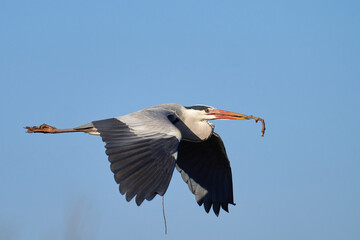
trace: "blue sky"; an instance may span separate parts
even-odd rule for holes
[[[360,147],[358,126],[360,99],[360,1],[81,1],[4,1],[0,2],[0,101],[1,105],[0,218],[0,239],[142,239],[146,237],[159,239],[360,239]],[[230,206],[230,213],[221,212],[219,217],[209,214],[196,204],[195,199],[176,170],[165,197],[168,235],[164,236],[164,230],[160,196],[138,208],[134,201],[128,203],[120,193],[111,173],[100,137],[81,134],[43,135],[25,134],[24,126],[46,123],[61,128],[74,127],[95,120],[123,115],[147,107],[168,102],[176,102],[187,106],[202,103],[222,109],[263,117],[267,124],[267,131],[264,138],[260,137],[261,126],[251,121],[216,121],[216,132],[222,136],[231,162],[236,206]]]

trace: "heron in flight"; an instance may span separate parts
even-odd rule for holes
[[[233,199],[233,189],[231,168],[223,142],[218,134],[214,132],[214,125],[208,120],[223,119],[246,120],[251,118],[262,121],[263,125],[262,136],[265,130],[263,119],[218,109],[209,106],[201,105],[186,107],[179,104],[162,104],[125,115],[119,117],[95,121],[78,127],[67,129],[60,129],[44,124],[39,127],[26,127],[29,133],[51,133],[82,132],[94,135],[100,135],[104,142],[111,170],[114,174],[115,181],[119,184],[120,194],[125,195],[127,202],[135,198],[136,203],[139,207],[145,199],[151,201],[157,194],[163,196],[168,188],[175,166],[193,194],[199,206],[203,205],[207,214],[211,208],[218,217],[221,208],[228,212],[228,204],[235,205]]]

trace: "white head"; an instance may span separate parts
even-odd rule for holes
[[[174,123],[176,127],[180,130],[183,138],[189,140],[194,140],[194,141],[207,139],[212,133],[215,125],[207,120],[226,119],[231,119],[244,120],[249,119],[244,115],[235,113],[217,109],[213,107],[204,105],[197,105],[188,107],[184,107],[180,105],[176,104],[177,105],[171,105],[172,108],[175,108],[177,115],[181,121]]]
[[[248,120],[249,118],[245,115],[237,113],[227,111],[214,108],[214,107],[203,105],[194,105],[196,106],[184,107],[187,109],[186,112],[187,117],[190,117],[194,120],[202,121],[205,120],[214,120],[218,119],[233,120]]]

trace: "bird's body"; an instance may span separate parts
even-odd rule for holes
[[[106,153],[111,164],[110,168],[113,173],[121,194],[126,194],[126,200],[129,201],[135,197],[138,206],[146,199],[151,200],[158,194],[163,196],[168,188],[175,166],[181,174],[184,181],[188,184],[189,188],[194,194],[199,205],[203,204],[207,213],[212,207],[217,216],[221,207],[228,212],[228,204],[234,204],[233,197],[232,178],[230,164],[222,141],[218,134],[214,133],[214,125],[208,120],[223,119],[235,119],[244,120],[250,118],[245,115],[225,111],[202,105],[187,107],[177,104],[162,104],[115,118],[96,121],[71,129],[58,129],[45,125],[38,127],[28,128],[28,132],[58,133],[67,132],[83,132],[94,135],[100,135],[105,143]]]

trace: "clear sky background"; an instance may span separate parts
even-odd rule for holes
[[[355,1],[88,1],[24,1],[2,0],[0,4],[0,102],[1,106],[0,165],[0,239],[145,239],[284,239],[360,239],[360,145],[359,141],[360,75],[360,1]],[[23,126],[46,123],[61,128],[73,127],[96,120],[123,115],[149,106],[172,102],[187,105],[205,104],[226,110],[263,117],[268,125],[265,137],[260,136],[261,125],[250,121],[216,121],[216,131],[223,137],[231,163],[236,206],[230,206],[230,214],[222,211],[218,218],[197,205],[187,186],[176,170],[165,197],[165,206],[169,233],[165,236],[160,196],[138,208],[133,200],[129,204],[119,192],[109,167],[103,143],[99,137],[80,134],[46,135],[26,134]]]

